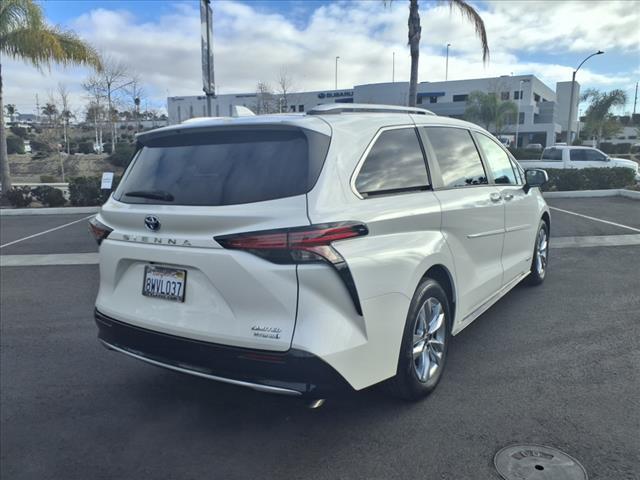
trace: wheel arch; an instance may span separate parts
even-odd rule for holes
[[[550,216],[548,211],[545,211],[542,215],[542,220],[546,223],[548,232],[547,232],[550,236],[550,226],[551,228],[550,221]]]
[[[438,282],[442,287],[447,295],[451,311],[451,316],[452,320],[450,326],[452,327],[455,320],[456,308],[456,293],[455,284],[452,273],[450,271],[447,267],[441,264],[433,265],[425,272],[420,281],[422,282],[424,279],[429,278]]]

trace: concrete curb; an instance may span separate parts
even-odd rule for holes
[[[50,208],[35,208],[13,209],[0,209],[0,216],[36,215],[53,215],[76,214],[86,214],[97,213],[101,207],[95,206],[90,207],[72,207]]]
[[[543,197],[548,198],[572,198],[605,197],[611,197],[620,196],[640,200],[640,192],[631,190],[621,189],[610,189],[608,190],[593,190],[571,191],[547,192],[543,192]]]

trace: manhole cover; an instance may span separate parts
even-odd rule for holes
[[[565,453],[554,448],[538,445],[513,445],[500,450],[494,457],[494,464],[499,474],[506,480],[587,480],[587,473],[579,462]]]

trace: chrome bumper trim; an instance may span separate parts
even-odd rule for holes
[[[99,340],[107,349],[111,349],[147,363],[157,366],[187,374],[216,381],[244,387],[263,392],[294,396],[300,396],[301,392],[294,390],[242,381],[212,375],[156,361],[120,348],[108,343],[103,340]]]

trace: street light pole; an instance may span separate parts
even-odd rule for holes
[[[335,90],[339,89],[338,88],[338,61],[340,57],[336,55],[335,60]]]
[[[393,52],[392,57],[392,83],[396,82],[395,81],[395,52]]]
[[[451,45],[451,44],[448,43],[446,47],[446,64],[445,81],[449,80],[448,79],[448,72],[449,54],[449,49]]]
[[[592,57],[598,55],[604,54],[604,51],[598,50],[598,51],[586,57],[573,72],[572,77],[571,89],[570,98],[569,113],[567,129],[567,145],[571,145],[572,140],[571,138],[572,130],[571,126],[573,113],[573,109],[574,99],[573,99],[575,87],[575,78],[577,73],[583,64]]]

